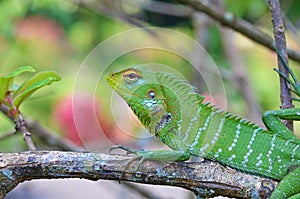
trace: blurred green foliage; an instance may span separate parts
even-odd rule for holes
[[[101,42],[114,35],[136,27],[113,15],[109,16],[94,7],[84,6],[75,1],[47,0],[1,0],[0,5],[0,74],[7,73],[22,65],[32,65],[39,71],[46,70],[54,70],[62,77],[62,81],[57,83],[33,96],[21,109],[24,115],[37,120],[50,128],[63,133],[53,118],[53,113],[55,106],[61,98],[72,93],[73,86],[76,74],[81,64],[90,51]],[[276,66],[275,54],[237,34],[233,34],[233,41],[240,51],[239,55],[243,61],[252,86],[255,96],[263,110],[279,108],[279,86],[277,74],[271,70]],[[146,50],[142,52],[134,52],[129,55],[122,55],[111,65],[115,67],[126,67],[138,64],[154,62],[172,66],[190,80],[193,81],[193,70],[181,66],[189,66],[184,59],[158,51]],[[247,0],[242,3],[237,0],[224,0],[225,7],[236,16],[250,21],[271,34],[272,33],[268,11],[265,1],[255,0]],[[138,8],[135,13],[145,26],[162,25],[156,22],[164,20],[163,26],[179,31],[196,39],[196,31],[191,17],[186,17],[179,19],[170,19],[168,15],[159,15]],[[206,49],[220,69],[231,72],[231,64],[226,57],[221,36],[218,25],[211,25],[207,31],[207,42]],[[247,115],[247,110],[244,99],[239,91],[231,84],[230,79],[224,79],[227,90],[228,111],[233,112],[241,116]],[[298,31],[297,23],[299,23],[300,13],[296,11],[299,1],[290,1],[283,5],[284,11],[291,22],[295,24],[295,30]],[[22,150],[23,140],[15,137],[0,142],[0,151],[15,151]],[[109,111],[110,101],[103,99],[111,90],[97,91],[106,119],[111,119]],[[10,121],[0,114],[0,133],[13,131],[14,127]],[[110,8],[111,4],[106,1],[99,1],[99,3]],[[295,73],[299,75],[299,68],[294,67]],[[16,78],[20,83],[26,77]],[[126,4],[126,1],[120,1],[120,4]],[[180,20],[180,23],[172,23],[176,20]],[[289,37],[293,42],[295,37]],[[98,1],[88,1],[94,3]]]

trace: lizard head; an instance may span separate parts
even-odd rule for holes
[[[126,101],[135,114],[146,128],[148,128],[151,133],[155,133],[155,128],[164,115],[167,116],[166,107],[166,102],[162,86],[157,79],[154,73],[138,67],[135,68],[131,68],[118,72],[110,74],[106,77],[107,81],[112,88]]]
[[[175,75],[161,72],[151,72],[145,69],[141,66],[136,67],[110,74],[106,78],[108,83],[128,104],[135,114],[146,128],[163,142],[173,149],[183,149],[187,145],[182,140],[186,138],[186,132],[198,132],[198,126],[189,124],[198,123],[199,117],[195,116],[201,111],[199,104],[203,101],[203,97],[194,92],[194,88],[185,80]],[[186,121],[193,121],[191,123]]]

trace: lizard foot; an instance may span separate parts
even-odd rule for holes
[[[284,74],[277,69],[275,68],[273,69],[282,77],[286,80],[289,85],[291,91],[297,95],[299,97],[300,97],[300,83],[296,78],[293,74],[292,76],[293,73],[291,69],[289,69],[289,73],[291,74],[292,78],[292,80]],[[300,98],[298,98],[293,97],[292,99],[295,101],[300,101]]]
[[[294,73],[286,61],[283,57],[283,55],[279,52],[277,48],[275,46],[275,49],[282,62],[283,62],[288,71],[291,76],[291,78],[290,78],[277,69],[275,67],[274,69],[280,76],[286,80],[289,85],[291,91],[297,95],[299,97],[300,97],[300,83],[296,77]],[[300,98],[292,98],[295,101],[300,101]]]
[[[142,163],[148,159],[142,154],[146,152],[147,151],[141,150],[135,150],[130,148],[126,146],[121,145],[118,145],[110,147],[109,151],[110,155],[112,151],[116,149],[121,149],[127,152],[125,153],[128,154],[134,154],[137,156],[129,160],[125,166],[124,170],[121,172],[120,179],[124,177],[125,173],[126,169],[127,171],[132,162],[139,160],[139,161],[135,169],[135,171],[138,171],[139,168]]]

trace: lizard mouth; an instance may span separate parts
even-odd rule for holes
[[[106,80],[109,85],[110,85],[114,90],[116,86],[116,82],[113,77],[113,74],[110,74],[106,76]]]
[[[118,83],[118,81],[114,78],[114,74],[109,74],[111,75],[106,76],[106,80],[107,82],[113,89],[115,91],[123,98],[124,98],[126,102],[128,102],[130,98],[133,94],[132,91],[131,91],[127,88]]]

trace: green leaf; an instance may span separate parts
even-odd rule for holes
[[[50,84],[55,81],[59,81],[61,78],[55,72],[51,71],[43,71],[45,72],[40,72],[36,74],[32,77],[24,82],[16,91],[12,97],[14,102],[14,106],[18,109],[22,102],[32,95],[34,92],[43,87]]]
[[[0,101],[4,102],[4,99],[6,94],[10,89],[11,86],[13,82],[15,77],[22,74],[22,73],[27,72],[35,72],[35,69],[30,66],[23,66],[16,69],[16,70],[8,74],[4,75],[0,77]]]

